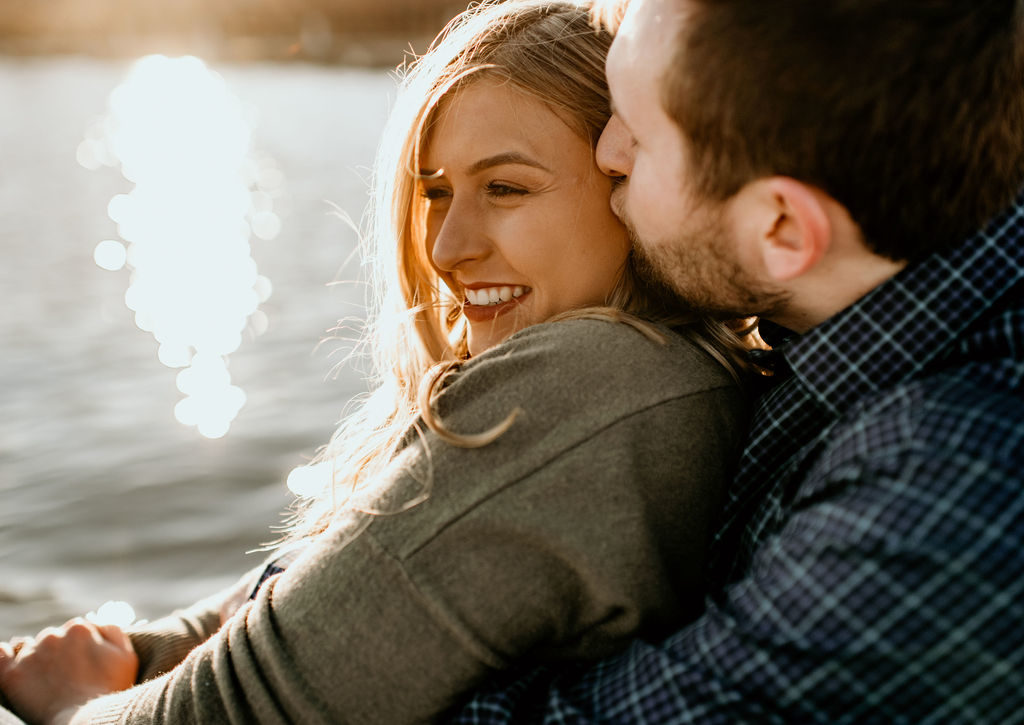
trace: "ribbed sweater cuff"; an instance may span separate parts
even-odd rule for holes
[[[133,646],[139,658],[140,664],[137,680],[140,683],[150,680],[172,669],[182,662],[193,649],[204,641],[201,637],[183,628],[178,631],[133,631],[129,633]]]
[[[165,676],[126,690],[90,700],[78,713],[74,721],[76,725],[80,722],[92,725],[106,725],[140,723],[152,725],[162,722],[159,705],[162,695],[167,684]]]
[[[142,688],[137,687],[129,690],[100,697],[92,700],[80,709],[74,718],[73,723],[88,723],[92,725],[114,725],[130,722],[129,716],[133,708],[133,704],[141,693],[137,692]]]

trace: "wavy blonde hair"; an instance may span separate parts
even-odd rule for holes
[[[421,423],[453,445],[472,447],[489,444],[513,423],[514,412],[497,428],[477,434],[458,434],[446,429],[433,413],[432,400],[443,378],[469,356],[462,300],[452,295],[428,257],[419,158],[441,99],[481,77],[498,77],[548,105],[594,148],[611,112],[603,66],[612,35],[591,24],[588,4],[566,0],[484,0],[453,19],[424,54],[399,68],[400,90],[385,130],[375,165],[369,225],[364,236],[371,270],[372,316],[364,341],[372,353],[375,375],[373,390],[346,418],[314,462],[331,467],[330,487],[297,510],[287,539],[301,538],[324,530],[340,507],[375,513],[392,513],[417,504],[429,493],[429,481],[420,490],[385,508],[373,496],[372,482],[411,431],[422,436]],[[736,325],[680,315],[636,285],[627,266],[604,307],[564,312],[553,319],[592,317],[624,321],[659,339],[660,333],[642,318],[681,328],[732,371],[742,364],[737,352],[746,346]]]

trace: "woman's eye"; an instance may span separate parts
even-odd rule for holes
[[[442,187],[434,187],[430,188],[424,188],[421,193],[422,196],[428,200],[432,201],[442,199],[450,196],[449,190]]]
[[[526,195],[528,191],[520,187],[514,186],[499,182],[489,182],[486,188],[488,194],[495,197],[518,196]]]

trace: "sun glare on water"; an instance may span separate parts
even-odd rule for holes
[[[77,152],[78,162],[89,169],[116,165],[135,188],[110,200],[108,211],[122,240],[104,240],[97,245],[93,256],[100,268],[115,271],[127,266],[131,271],[124,302],[135,314],[136,326],[157,338],[159,361],[170,368],[181,368],[176,381],[185,398],[174,408],[177,420],[212,439],[224,436],[246,400],[245,393],[231,382],[227,357],[240,346],[245,331],[260,335],[266,328],[266,317],[257,307],[270,296],[271,283],[259,274],[250,249],[250,236],[271,240],[280,230],[280,220],[273,211],[273,196],[280,192],[281,174],[267,162],[257,162],[251,151],[251,127],[239,99],[231,93],[222,77],[194,57],[149,56],[137,61],[125,81],[110,94],[109,114],[88,131]]]

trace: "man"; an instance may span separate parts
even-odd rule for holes
[[[688,304],[730,315],[761,313],[774,367],[711,550],[706,610],[699,619],[662,643],[637,642],[626,653],[589,668],[523,672],[478,693],[454,719],[460,722],[1018,722],[1024,712],[1024,393],[1024,206],[1018,193],[1024,180],[1024,6],[1018,2],[839,0],[633,0],[607,60],[615,113],[598,146],[599,165],[621,181],[612,205],[637,234],[639,265]]]

